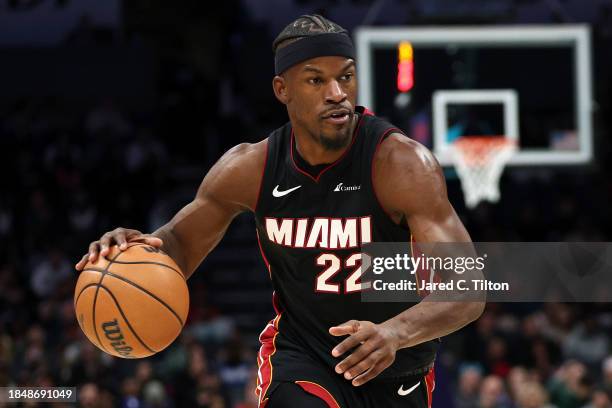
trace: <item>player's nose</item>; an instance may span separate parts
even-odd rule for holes
[[[333,103],[335,104],[343,102],[347,97],[347,95],[336,79],[328,82],[325,91],[325,98],[327,103]]]

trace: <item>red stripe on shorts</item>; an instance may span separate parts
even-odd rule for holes
[[[271,360],[272,357],[276,351],[275,339],[278,334],[278,323],[281,317],[281,313],[271,320],[261,333],[259,338],[261,345],[257,358],[258,367],[257,380],[257,387],[255,392],[258,397],[259,405],[260,408],[264,407],[266,403],[266,393],[272,381],[273,371],[273,366]]]
[[[308,381],[295,381],[295,383],[301,387],[305,391],[321,399],[326,402],[329,408],[340,408],[340,406],[329,391],[328,391],[322,386],[316,383]]]
[[[433,392],[435,388],[435,374],[433,366],[429,371],[425,377],[425,381],[427,390],[428,406],[428,408],[432,408],[432,402]]]

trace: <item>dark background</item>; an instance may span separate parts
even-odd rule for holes
[[[320,12],[351,30],[360,25],[554,24],[590,23],[593,41],[596,161],[591,166],[515,171],[502,179],[502,202],[466,211],[457,179],[449,180],[449,196],[475,241],[610,241],[610,145],[612,109],[612,3],[603,0],[385,1],[356,0],[179,2],[145,1],[8,0],[0,3],[0,386],[79,386],[82,407],[254,407],[257,335],[273,315],[269,279],[256,248],[254,225],[250,214],[237,218],[221,243],[190,280],[191,308],[186,330],[168,350],[143,361],[125,361],[106,356],[85,339],[74,318],[72,296],[76,275],[73,266],[92,240],[118,225],[152,232],[191,199],[207,170],[225,150],[238,143],[259,141],[288,118],[270,89],[273,70],[271,43],[278,31],[301,13]],[[434,407],[609,407],[612,382],[611,346],[612,312],[609,304],[490,304],[480,320],[444,339],[437,365]],[[553,101],[567,97],[563,87],[551,89]]]

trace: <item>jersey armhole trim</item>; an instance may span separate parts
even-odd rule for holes
[[[395,223],[391,215],[384,207],[380,201],[378,196],[376,190],[374,182],[375,176],[375,158],[382,143],[391,133],[396,132],[405,135],[400,129],[395,127],[391,127],[383,132],[378,141],[371,161],[371,172],[370,170],[371,178],[372,192],[379,207],[383,212],[389,219],[393,224],[400,225]]]
[[[268,137],[266,141],[266,148],[264,161],[263,168],[261,174],[261,178],[257,196],[255,205],[253,211],[256,215],[258,209],[262,190],[265,179],[265,173],[267,165],[270,145],[270,138]]]

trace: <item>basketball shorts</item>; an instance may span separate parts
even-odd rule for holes
[[[290,370],[284,371],[291,371],[291,381],[285,376],[277,379],[271,378],[269,383],[260,388],[259,408],[299,408],[303,407],[324,408],[431,408],[432,393],[435,385],[433,367],[424,375],[404,377],[400,380],[371,380],[366,384],[356,387],[341,375],[313,360],[308,358],[302,358],[298,367],[292,366]],[[278,361],[274,370],[283,371],[282,362]]]

